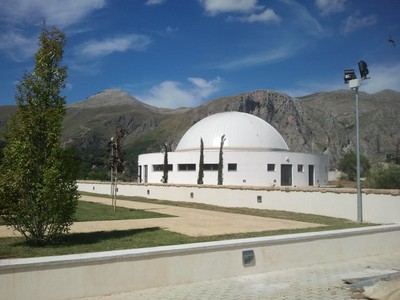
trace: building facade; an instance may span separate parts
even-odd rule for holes
[[[187,131],[180,141],[175,151],[168,153],[168,183],[179,184],[197,184],[200,159],[200,142],[202,138],[204,145],[204,171],[203,184],[217,185],[218,179],[218,172],[219,154],[222,135],[225,139],[223,148],[223,185],[271,186],[325,186],[328,182],[328,156],[311,154],[290,152],[288,146],[279,132],[268,123],[254,115],[238,112],[225,112],[209,116],[195,124]],[[142,183],[162,183],[164,163],[164,153],[150,153],[139,155],[139,177]]]

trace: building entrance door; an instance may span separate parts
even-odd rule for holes
[[[292,184],[292,165],[290,164],[282,164],[281,167],[281,186],[291,186]]]
[[[148,165],[144,165],[144,183],[147,183],[148,181]]]
[[[309,181],[308,179],[309,183],[309,186],[314,186],[314,165],[309,165]]]

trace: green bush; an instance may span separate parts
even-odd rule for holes
[[[387,167],[381,166],[376,169],[372,172],[368,178],[367,184],[369,188],[386,189],[400,189],[400,166],[392,164]]]

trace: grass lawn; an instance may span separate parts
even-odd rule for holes
[[[157,227],[144,229],[126,230],[105,232],[79,233],[69,234],[62,238],[57,244],[41,247],[32,247],[25,244],[23,238],[0,238],[0,258],[32,257],[103,251],[160,246],[220,240],[266,236],[296,233],[339,229],[368,226],[373,224],[361,224],[347,220],[313,215],[270,210],[263,210],[244,208],[228,208],[196,203],[153,200],[139,197],[128,197],[120,196],[119,199],[201,209],[251,215],[262,217],[276,218],[322,224],[326,225],[316,228],[268,231],[203,237],[193,237],[173,232],[167,231]],[[166,215],[118,207],[115,215],[110,206],[81,201],[80,200],[76,216],[79,221],[121,219],[165,217]]]
[[[117,207],[116,211],[114,212],[111,206],[107,205],[84,201],[78,201],[78,205],[77,210],[75,214],[75,218],[77,222],[90,221],[120,220],[127,219],[140,219],[153,218],[172,217],[174,216],[158,213],[150,212],[142,210],[131,209],[122,207]],[[4,220],[0,217],[0,225],[5,225]]]
[[[78,201],[78,205],[75,217],[78,222],[87,221],[97,221],[112,220],[135,219],[157,218],[168,217],[172,217],[174,216],[164,214],[151,212],[142,210],[132,209],[121,207],[117,207],[114,213],[112,206],[92,202],[82,201]]]

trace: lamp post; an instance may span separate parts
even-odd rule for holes
[[[357,170],[356,169],[357,176],[357,220],[359,223],[363,222],[362,198],[361,187],[361,177],[360,172],[361,174],[360,168],[361,170],[360,161],[360,145],[359,122],[359,95],[358,91],[361,84],[359,78],[358,80],[353,69],[348,69],[344,71],[344,82],[349,84],[349,88],[355,91],[356,109],[356,150]],[[361,60],[358,64],[361,76],[361,79],[368,79],[367,76],[369,72],[367,66],[365,62]]]

